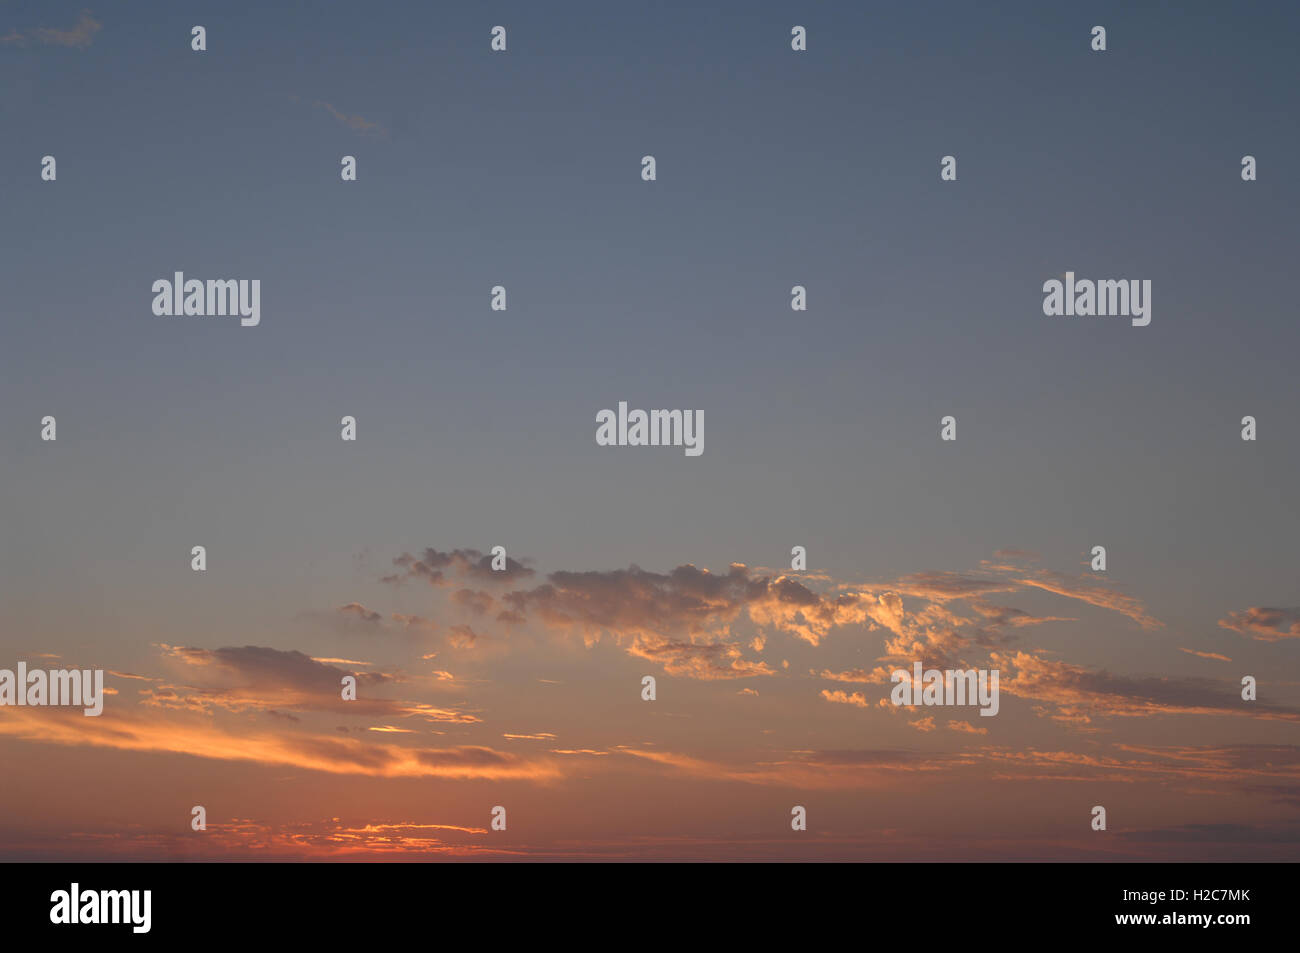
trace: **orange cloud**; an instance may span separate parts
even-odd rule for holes
[[[1002,669],[1000,691],[1041,702],[1056,710],[1052,717],[1065,722],[1087,724],[1095,717],[1131,717],[1180,714],[1221,715],[1290,721],[1300,721],[1300,710],[1258,702],[1244,702],[1237,686],[1205,679],[1177,679],[1162,677],[1126,677],[1062,662],[1051,661],[1023,652],[1012,655],[991,654],[992,661]]]
[[[1220,626],[1259,641],[1274,642],[1289,638],[1300,638],[1300,608],[1279,608],[1251,607],[1241,611],[1233,611],[1226,617],[1218,622]]]
[[[856,692],[850,694],[840,690],[830,690],[824,689],[820,692],[820,696],[831,702],[851,705],[864,708],[869,707],[869,703],[863,694]]]
[[[434,777],[454,779],[514,779],[546,781],[560,777],[558,766],[547,759],[527,758],[480,746],[440,748],[411,747],[315,734],[273,734],[257,731],[232,732],[211,723],[139,717],[122,713],[106,714],[98,718],[72,717],[60,709],[14,708],[0,723],[0,734],[29,741],[66,745],[83,745],[124,750],[169,752],[207,758],[281,765],[339,774],[356,774],[377,777]]]
[[[1163,628],[1163,623],[1146,612],[1139,600],[1116,592],[1094,583],[1068,578],[1060,574],[1042,571],[1034,577],[1022,577],[1017,581],[1022,585],[1038,588],[1069,598],[1075,599],[1095,606],[1112,610],[1127,616],[1145,629]]]

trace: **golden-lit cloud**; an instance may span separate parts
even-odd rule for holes
[[[1205,679],[1174,678],[1157,676],[1122,676],[1067,663],[1048,660],[1023,651],[1010,655],[991,654],[1001,671],[1000,691],[1042,703],[1057,720],[1088,724],[1096,717],[1142,717],[1156,715],[1223,715],[1271,720],[1300,721],[1300,710],[1256,701],[1249,702],[1242,700],[1238,686]]]
[[[253,710],[302,711],[329,711],[341,714],[388,717],[419,717],[429,721],[471,724],[481,721],[477,714],[430,703],[385,697],[382,693],[403,683],[403,677],[384,672],[351,672],[297,651],[285,651],[262,646],[225,647],[213,650],[163,644],[159,646],[166,659],[180,664],[192,678],[187,683],[161,683],[140,691],[141,703],[151,708],[208,713],[216,711],[243,712]],[[356,678],[357,698],[345,701],[341,694],[344,676]]]
[[[1274,642],[1290,638],[1300,638],[1300,608],[1279,608],[1251,607],[1244,610],[1230,612],[1228,616],[1218,622],[1220,626],[1259,641]]]
[[[927,811],[944,801],[936,792],[972,786],[991,798],[997,785],[1121,783],[1282,811],[1300,801],[1300,758],[1268,735],[1300,720],[1288,682],[1270,678],[1263,701],[1243,701],[1233,679],[1185,678],[1102,669],[1105,641],[1160,625],[1143,604],[1102,581],[1028,568],[1007,554],[970,572],[926,571],[873,581],[839,581],[831,572],[797,574],[731,565],[721,574],[686,564],[666,572],[626,569],[536,574],[518,562],[510,579],[493,579],[475,549],[401,556],[388,583],[419,585],[331,599],[294,638],[312,652],[250,644],[215,648],[162,644],[157,673],[135,659],[111,670],[122,691],[99,719],[53,709],[16,709],[0,718],[0,737],[12,745],[82,746],[227,761],[309,774],[323,798],[344,784],[386,785],[387,779],[424,778],[472,791],[460,781],[495,780],[620,792],[655,790],[654,798],[706,799],[726,784],[849,797],[868,790]],[[278,856],[396,858],[426,852],[470,857],[497,848],[474,827],[403,813],[384,822],[277,824],[219,820],[200,849],[158,834],[83,835],[103,857],[196,850],[219,857],[266,849]],[[999,718],[971,717],[973,709],[896,706],[887,695],[892,671],[923,668],[997,669],[1003,698]],[[1197,717],[1220,739],[1241,725],[1258,744],[1181,747],[1156,744],[1161,720]],[[1220,624],[1266,640],[1290,627],[1287,610],[1244,610]],[[1088,666],[1057,658],[1062,633],[1088,633]],[[653,706],[639,699],[640,680],[647,671],[666,674]],[[529,837],[521,856],[564,856],[564,850]],[[647,847],[614,841],[608,856],[646,856]],[[356,678],[357,699],[343,701],[340,682]],[[1179,652],[1217,662],[1228,657],[1180,647]],[[870,736],[874,748],[836,747]],[[699,848],[698,830],[680,844]]]
[[[1047,571],[1041,571],[1033,576],[1022,576],[1017,580],[1021,585],[1039,588],[1052,593],[1118,612],[1129,617],[1145,629],[1158,629],[1164,624],[1149,614],[1136,598],[1119,593],[1105,586]]]
[[[379,777],[431,777],[453,779],[515,779],[547,781],[561,776],[557,764],[544,758],[520,756],[473,745],[439,748],[401,745],[308,733],[273,733],[245,727],[227,728],[206,720],[168,719],[121,713],[92,718],[58,709],[14,708],[0,722],[0,735],[36,742],[61,745],[83,745],[124,750],[166,752],[206,758],[288,766],[338,774],[358,774]]]
[[[831,702],[850,705],[864,708],[869,707],[869,703],[862,693],[855,692],[851,694],[841,690],[830,690],[824,689],[820,692],[820,696]]]

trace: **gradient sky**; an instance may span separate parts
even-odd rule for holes
[[[368,6],[142,3],[127,8],[0,2],[3,342],[0,352],[0,667],[40,663],[111,670],[105,715],[0,708],[0,857],[595,857],[674,859],[1296,859],[1300,842],[1300,607],[1295,293],[1300,9],[1293,4],[799,4],[376,4]],[[1002,670],[1002,712],[884,709],[889,668],[917,659]],[[1152,323],[1044,317],[1041,285],[1063,273],[1153,281]],[[705,410],[705,453],[596,446],[595,413],[618,404]],[[153,316],[151,284],[179,269],[194,278],[260,278],[262,322]],[[505,576],[480,573],[476,556],[500,544],[521,564]],[[343,672],[375,673],[352,708],[331,687]],[[459,551],[435,585],[405,565]],[[808,547],[809,571],[779,582],[794,544]],[[1237,697],[1243,674],[1261,679],[1253,708]],[[489,28],[507,26],[509,52],[490,53]],[[809,808],[807,834],[789,831],[791,805]],[[357,156],[359,182],[339,181],[340,156]],[[507,832],[485,831],[495,804],[509,809]],[[1087,569],[1092,545],[1108,548],[1106,575]],[[808,53],[789,50],[793,24],[809,28]],[[1107,26],[1108,52],[1088,50],[1092,25]],[[188,830],[193,804],[208,808],[209,831]],[[641,675],[659,678],[658,701],[640,701]],[[958,182],[938,180],[944,154],[958,157]],[[789,310],[793,284],[808,287],[809,311]],[[1242,155],[1258,157],[1259,181],[1240,181]],[[357,443],[338,439],[343,414],[358,418]],[[509,311],[488,309],[494,284],[508,287]],[[958,417],[958,441],[938,440],[943,415]],[[193,24],[208,28],[208,52],[189,50]],[[642,155],[657,156],[658,182],[640,181]],[[1094,804],[1107,806],[1110,830],[1089,830]],[[58,417],[58,442],[39,440],[44,415]],[[1260,422],[1257,443],[1238,437],[1245,414]],[[190,571],[190,547],[202,544],[209,571]],[[40,181],[45,154],[58,158],[58,181]]]

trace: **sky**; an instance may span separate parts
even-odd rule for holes
[[[44,860],[1294,860],[1300,852],[1300,585],[1294,293],[1299,9],[1294,4],[772,3],[214,4],[0,3],[0,286],[0,666],[104,668],[110,694],[98,719],[64,708],[0,707],[0,858]],[[892,706],[890,672],[913,665],[1000,671],[1000,712]],[[1044,315],[1043,283],[1065,274],[1152,281],[1152,322]],[[261,320],[154,315],[152,283],[180,271],[190,278],[260,280]],[[595,415],[618,405],[703,411],[704,449],[598,446]],[[342,676],[359,678],[356,701],[339,697]],[[792,26],[807,27],[807,51],[791,50]],[[1257,157],[1258,180],[1242,181],[1242,156]],[[791,310],[792,286],[807,288],[807,311]],[[357,181],[341,180],[341,157],[356,157]],[[1106,26],[1107,50],[1090,49],[1093,25]]]

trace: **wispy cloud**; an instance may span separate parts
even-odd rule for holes
[[[102,23],[94,18],[89,11],[84,11],[70,28],[62,29],[47,27],[38,27],[28,31],[11,30],[8,34],[0,37],[0,44],[19,47],[34,44],[81,49],[91,46],[97,33],[102,29]]]
[[[548,780],[560,777],[559,767],[548,759],[504,753],[485,746],[462,746],[442,748],[414,747],[311,733],[279,733],[229,729],[210,721],[149,717],[122,712],[112,717],[88,718],[55,709],[17,708],[0,721],[0,735],[60,745],[83,745],[124,750],[166,752],[206,758],[287,766],[338,774],[356,774],[377,777],[437,777],[451,779],[499,779]]]
[[[259,646],[226,647],[213,650],[164,644],[160,646],[166,658],[181,663],[193,680],[184,684],[164,683],[140,691],[141,701],[146,707],[207,713],[219,710],[234,712],[274,709],[278,711],[323,711],[390,718],[418,717],[430,721],[472,725],[480,720],[474,713],[427,703],[381,696],[378,692],[403,683],[403,676],[381,672],[351,672],[300,653]],[[342,679],[350,675],[355,678],[359,690],[356,699],[345,701],[342,696]]]
[[[1300,638],[1300,608],[1281,608],[1251,607],[1244,610],[1234,611],[1217,623],[1222,627],[1259,641],[1274,642],[1290,638]]]
[[[1063,662],[1049,660],[1027,652],[1009,654],[993,653],[993,660],[1002,670],[1000,691],[1041,703],[1053,719],[1086,725],[1098,717],[1135,717],[1157,715],[1220,715],[1300,722],[1300,709],[1254,701],[1243,701],[1236,685],[1205,679],[1174,678],[1158,676],[1122,676]]]
[[[387,131],[385,127],[379,123],[370,121],[359,115],[346,113],[338,109],[330,103],[318,101],[313,104],[318,108],[325,111],[341,124],[354,131],[366,134],[386,135]]]

